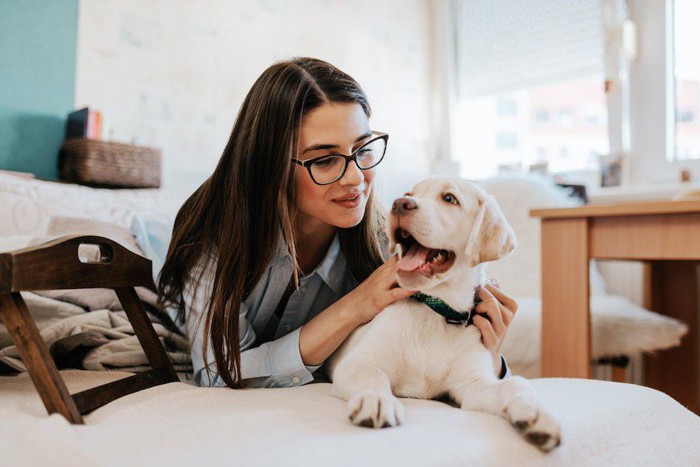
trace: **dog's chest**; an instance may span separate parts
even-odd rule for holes
[[[479,359],[484,350],[479,330],[474,326],[448,324],[444,318],[425,305],[412,299],[396,301],[384,310],[371,321],[356,331],[347,341],[343,354],[360,354],[370,356],[373,363],[381,367],[391,379],[392,388],[395,394],[410,397],[430,398],[442,392],[446,383],[455,367],[464,367],[473,358]]]

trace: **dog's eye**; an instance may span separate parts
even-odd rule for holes
[[[453,204],[458,205],[459,203],[456,197],[453,195],[449,193],[447,193],[443,195],[443,200],[451,204]]]

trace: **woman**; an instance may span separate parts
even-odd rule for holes
[[[387,257],[383,212],[373,193],[374,169],[384,156],[388,135],[369,130],[370,105],[356,80],[324,61],[300,57],[271,65],[256,81],[243,102],[225,150],[213,174],[189,197],[177,214],[166,260],[157,281],[162,301],[173,312],[191,340],[195,383],[200,385],[239,388],[301,385],[313,381],[313,374],[357,327],[371,320],[390,303],[416,293],[396,286],[397,256]],[[487,313],[489,319],[479,316],[474,321],[482,332],[484,344],[494,353],[495,370],[503,376],[506,367],[498,351],[517,304],[491,284],[479,292],[484,301],[476,311]]]

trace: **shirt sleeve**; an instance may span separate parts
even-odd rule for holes
[[[502,366],[501,368],[501,372],[499,376],[500,379],[504,379],[509,377],[512,376],[510,369],[506,364],[506,362],[502,354],[501,355],[501,362]]]
[[[244,379],[253,378],[249,387],[283,387],[300,386],[313,381],[313,374],[321,365],[305,365],[300,354],[299,342],[301,327],[275,340],[253,347],[256,337],[255,332],[251,324],[246,318],[248,307],[242,302],[239,313],[239,331],[241,350],[241,375]],[[225,386],[225,382],[217,373],[214,355],[210,345],[208,345],[206,359],[202,354],[202,343],[204,335],[204,319],[202,312],[211,293],[213,278],[213,273],[203,275],[195,297],[188,293],[183,293],[188,313],[187,329],[191,344],[191,353],[195,383],[201,386],[220,387]],[[210,370],[208,374],[206,369],[207,365]]]

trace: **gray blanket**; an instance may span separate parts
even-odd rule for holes
[[[59,369],[68,368],[79,368],[87,370],[114,370],[138,372],[150,370],[146,356],[123,310],[115,311],[105,309],[86,312],[81,309],[78,314],[53,321],[49,325],[42,321],[41,335]],[[152,319],[153,326],[177,372],[185,372],[192,371],[187,338],[170,331],[161,324]],[[14,344],[0,349],[0,374],[14,371],[27,371],[20,359],[18,350]],[[47,299],[28,292],[21,293],[31,313],[36,302],[45,304]],[[57,309],[66,309],[66,303],[55,303]],[[2,339],[5,344],[9,339],[5,329]]]
[[[114,291],[106,288],[92,289],[48,290],[21,293],[33,318],[59,369],[72,368],[91,370],[114,370],[138,372],[150,369],[146,356]],[[156,293],[144,287],[135,287],[136,292],[143,304],[158,336],[177,372],[186,373],[192,370],[187,339],[180,334],[164,312],[158,306]],[[76,233],[100,235],[116,241],[132,251],[143,254],[129,232],[117,225],[83,219],[53,217],[46,235],[33,239],[30,245],[36,245],[63,235]],[[0,321],[0,374],[26,371],[18,352],[5,327]],[[78,254],[90,256],[99,251],[88,248]]]

